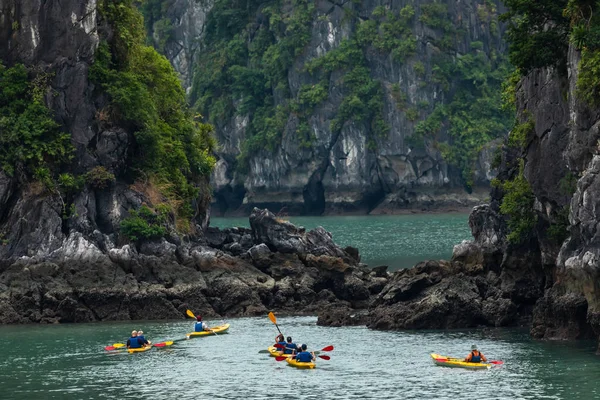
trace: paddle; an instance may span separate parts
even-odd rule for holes
[[[320,350],[319,352],[327,352],[335,350],[333,345],[329,345]],[[275,344],[273,347],[280,349],[284,349],[286,347],[283,345],[279,344]],[[268,350],[267,351],[268,353]]]
[[[289,356],[279,356],[275,357],[276,361],[282,361],[290,357],[291,357],[291,355]],[[318,355],[316,356],[325,360],[330,360],[330,356],[324,355]]]
[[[152,346],[156,347],[163,347],[170,346],[175,342],[171,341],[167,341],[165,342],[157,343]]]
[[[191,318],[196,319],[196,317],[192,311],[188,309],[186,311],[187,316]],[[209,328],[208,330],[215,335],[219,336],[218,335],[218,334],[211,329]]]
[[[276,327],[278,331],[281,335],[283,335],[277,324],[277,320],[273,312],[269,312],[268,316],[270,320]]]
[[[327,352],[335,350],[333,345],[330,345],[325,347],[319,351],[314,352],[316,356],[325,360],[330,360],[330,357],[326,355],[318,355],[319,352]],[[292,355],[288,355],[286,356],[279,356],[275,357],[277,362],[278,361],[282,361],[291,356]],[[278,345],[275,345],[274,347],[280,348],[285,346],[279,345],[282,347],[278,347]]]
[[[114,343],[113,345],[104,347],[105,350],[108,351],[112,351],[117,349],[124,348],[126,345],[122,343]]]

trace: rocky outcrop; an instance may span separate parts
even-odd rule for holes
[[[246,316],[263,314],[270,310],[294,313],[314,313],[327,306],[365,308],[373,295],[378,294],[388,280],[385,271],[372,271],[359,263],[356,249],[344,250],[334,244],[329,233],[320,228],[307,232],[275,217],[268,211],[255,209],[251,216],[251,229],[208,230],[206,236],[194,241],[172,242],[164,239],[138,244],[116,245],[109,236],[97,232],[87,238],[79,232],[72,233],[45,254],[38,252],[30,256],[13,257],[4,261],[0,273],[0,323],[53,322],[78,322],[110,320],[182,318],[187,308],[206,316]],[[274,243],[284,244],[279,250]]]
[[[373,300],[367,313],[362,313],[359,321],[374,329],[390,330],[413,329],[440,329],[485,326],[522,326],[530,323],[534,304],[543,294],[544,282],[539,256],[534,253],[529,256],[516,257],[517,251],[506,244],[503,236],[499,236],[505,229],[505,222],[489,205],[474,208],[469,220],[475,241],[467,241],[455,246],[451,261],[428,261],[419,263],[412,268],[395,272],[381,291]],[[324,312],[319,314],[319,323],[325,325],[354,324],[358,319],[349,317],[357,311],[337,308],[338,312],[332,318]]]
[[[511,216],[500,213],[505,196],[501,184],[492,189],[489,205],[475,207],[468,220],[475,240],[455,246],[452,261],[432,261],[421,263],[409,270],[396,272],[382,291],[374,300],[365,320],[366,324],[377,329],[447,328],[452,327],[530,325],[532,337],[543,339],[587,339],[600,337],[600,250],[597,227],[600,216],[597,211],[600,207],[600,157],[598,153],[598,141],[600,137],[600,110],[582,101],[577,85],[581,59],[579,51],[570,43],[568,54],[555,65],[531,70],[516,87],[517,108],[522,122],[530,121],[532,128],[526,134],[523,146],[505,144],[498,173],[499,182],[510,181],[522,173],[531,189],[534,199],[531,209],[524,210],[535,218],[535,225],[520,238],[520,244],[511,243],[507,238],[510,231],[507,221]],[[342,323],[348,312],[335,318]]]
[[[327,98],[304,116],[292,111],[278,134],[282,136],[272,152],[264,149],[251,154],[247,168],[240,168],[238,157],[252,134],[251,121],[255,115],[241,111],[243,98],[235,97],[231,106],[238,111],[223,117],[212,117],[220,145],[219,158],[211,183],[215,191],[213,212],[247,215],[254,206],[286,211],[291,214],[309,214],[359,212],[396,212],[406,209],[412,210],[471,207],[482,202],[481,196],[474,198],[464,190],[460,172],[445,161],[435,140],[412,139],[418,122],[424,120],[436,107],[446,103],[457,89],[454,82],[447,82],[435,74],[442,56],[448,55],[453,63],[468,55],[481,56],[488,61],[505,52],[506,46],[502,38],[503,28],[496,18],[502,7],[499,1],[472,0],[461,2],[445,1],[438,5],[435,17],[450,21],[453,26],[448,32],[440,28],[440,22],[427,24],[421,8],[430,5],[428,1],[411,2],[416,13],[408,28],[416,43],[416,54],[404,60],[370,46],[366,51],[370,78],[381,84],[382,115],[389,132],[383,137],[376,137],[368,123],[347,121],[339,133],[332,131],[330,126],[345,96],[341,69],[325,79],[328,89]],[[251,48],[267,25],[269,15],[260,2],[251,2],[241,11],[225,1],[170,0],[167,15],[150,28],[156,47],[162,50],[182,76],[183,83],[191,89],[191,76],[207,73],[195,65],[208,55],[197,51],[199,47],[209,48],[203,33],[220,22],[210,12],[231,6],[230,14],[249,20],[249,29],[239,35],[248,39]],[[306,72],[308,62],[335,50],[346,39],[356,37],[361,25],[382,10],[397,15],[406,4],[389,1],[335,2],[320,0],[314,3],[314,11],[309,20],[307,44],[294,58],[292,65],[286,73],[285,86],[267,91],[274,99],[273,109],[288,104],[287,91],[296,102],[302,85],[319,85],[321,79]],[[474,182],[487,188],[493,175],[491,161],[496,147],[494,142],[483,149],[476,163]],[[286,1],[276,13],[283,22],[301,5]],[[298,134],[301,124],[307,125],[310,144]],[[278,40],[284,40],[285,34],[274,29]],[[161,27],[165,24],[171,28],[161,36]],[[448,133],[441,133],[442,141],[448,143]],[[448,191],[454,191],[454,196],[445,196]]]

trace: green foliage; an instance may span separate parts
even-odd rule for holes
[[[378,50],[384,53],[390,53],[397,62],[402,62],[416,53],[416,39],[412,33],[410,26],[415,14],[414,6],[408,4],[396,14],[390,11],[385,10],[382,6],[376,7],[372,14],[372,19],[361,22],[357,29],[356,36],[356,43],[363,47],[371,45]]]
[[[421,14],[419,17],[419,21],[428,26],[435,29],[440,29],[446,32],[450,32],[454,30],[454,27],[448,15],[447,5],[443,3],[435,1],[435,2],[421,5]]]
[[[298,103],[302,106],[310,109],[314,107],[324,101],[328,97],[328,93],[327,82],[313,85],[308,85],[306,84],[301,87],[298,96]]]
[[[82,188],[85,183],[83,177],[79,176],[75,176],[69,173],[63,173],[58,176],[57,181],[58,185],[62,191],[68,194],[76,193]]]
[[[184,93],[176,73],[166,58],[160,55],[151,47],[144,45],[143,19],[131,0],[103,0],[98,3],[98,9],[102,16],[115,30],[115,35],[110,42],[102,42],[97,50],[96,59],[90,70],[90,79],[109,95],[111,102],[112,118],[135,133],[136,145],[133,168],[157,177],[159,181],[168,185],[166,196],[183,200],[184,205],[195,198],[213,168],[215,160],[211,154],[216,144],[211,136],[211,126],[194,120],[188,109]]]
[[[526,114],[527,119],[525,122],[516,124],[509,134],[508,144],[512,147],[523,149],[527,142],[528,137],[534,133],[535,128],[535,124],[533,120]]]
[[[501,97],[502,105],[502,109],[508,111],[512,112],[516,112],[516,89],[521,77],[521,73],[519,69],[514,69],[513,71],[501,85],[502,89]]]
[[[398,83],[394,83],[391,87],[391,92],[392,96],[394,99],[398,108],[402,110],[405,106],[408,99],[408,97],[404,91],[403,91]]]
[[[301,54],[310,39],[310,30],[314,17],[314,3],[307,0],[293,0],[290,8],[279,8],[279,2],[216,0],[207,18],[205,43],[206,47],[196,67],[190,99],[196,108],[212,122],[218,123],[232,117],[234,111],[249,118],[246,134],[247,141],[242,144],[242,151],[238,159],[238,169],[244,172],[250,159],[264,148],[273,151],[279,146],[287,118],[284,114],[299,106],[306,112],[326,98],[327,86],[322,84],[315,85],[312,91],[307,87],[302,89],[302,104],[292,104],[292,94],[288,88],[287,74],[297,56]],[[250,11],[261,7],[261,22],[251,29],[246,28],[251,19]],[[274,98],[275,94],[285,102],[276,108]]]
[[[11,176],[16,173],[30,175],[34,174],[36,170],[42,169],[46,170],[47,179],[52,180],[51,170],[70,159],[72,155],[72,147],[70,143],[70,135],[60,131],[59,126],[54,120],[51,112],[44,103],[44,95],[47,91],[49,75],[39,74],[30,80],[28,71],[21,63],[7,69],[0,63],[0,168],[6,173]]]
[[[414,122],[419,118],[419,112],[417,108],[415,107],[411,107],[407,109],[405,113],[406,117],[409,121]]]
[[[491,169],[495,169],[499,168],[502,162],[502,145],[498,145],[494,151],[493,156],[491,163]]]
[[[116,181],[115,175],[108,171],[105,167],[101,166],[95,167],[86,174],[85,177],[86,182],[92,187],[98,189],[103,189],[107,187],[111,184]]]
[[[148,240],[160,238],[168,232],[165,226],[166,219],[165,210],[161,209],[162,212],[156,213],[144,204],[137,210],[130,210],[130,216],[121,221],[121,234],[130,240],[135,242],[144,239]]]
[[[425,65],[420,61],[418,61],[414,63],[413,68],[415,72],[418,76],[424,76],[425,74]]]
[[[172,5],[172,1],[166,0],[146,0],[141,3],[140,10],[143,16],[148,44],[154,44],[158,51],[163,52],[165,51],[166,44],[173,39],[173,21],[167,17],[169,7]],[[158,40],[155,44],[152,37],[157,37]]]
[[[508,7],[508,12],[502,15],[501,19],[508,22],[507,36],[510,43],[509,52],[510,62],[524,74],[528,73],[531,69],[549,66],[562,65],[566,62],[569,22],[563,11],[567,4],[567,0],[505,0],[504,4]]]
[[[310,61],[304,66],[312,75],[317,73],[328,75],[337,70],[342,70],[346,73],[341,77],[341,84],[345,95],[339,107],[336,115],[331,122],[330,129],[335,134],[339,133],[346,122],[351,121],[361,124],[366,127],[371,136],[369,141],[371,150],[376,144],[375,138],[385,138],[389,129],[383,118],[383,94],[380,82],[373,80],[370,76],[365,57],[358,42],[354,38],[342,41],[338,48],[330,51],[323,56]]]
[[[460,171],[467,190],[473,186],[473,169],[479,153],[484,145],[494,139],[504,136],[511,125],[511,110],[502,110],[501,84],[509,74],[510,68],[507,61],[501,56],[496,57],[494,61],[478,50],[472,50],[470,53],[454,58],[446,54],[439,55],[433,62],[431,81],[442,86],[447,93],[446,104],[436,104],[432,113],[416,125],[414,141],[419,138],[426,137],[436,142],[445,160]],[[445,138],[447,132],[449,139]]]
[[[509,230],[507,238],[510,243],[518,244],[525,240],[532,231],[537,221],[537,217],[533,209],[533,206],[535,198],[530,186],[523,173],[523,161],[521,159],[519,173],[514,179],[502,182],[500,185],[504,193],[500,207],[501,213],[509,218],[507,222]]]

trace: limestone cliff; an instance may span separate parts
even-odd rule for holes
[[[479,202],[483,196],[470,196],[463,188],[489,184],[492,157],[497,146],[489,146],[478,154],[484,144],[507,133],[512,116],[499,110],[500,83],[507,74],[502,26],[496,19],[502,7],[499,1],[398,1],[249,1],[242,6],[230,1],[154,0],[144,7],[149,31],[155,47],[164,52],[181,75],[194,105],[215,125],[220,147],[212,182],[216,212],[246,212],[254,205],[268,206],[275,210],[285,207],[288,212],[317,214],[340,211],[377,212],[426,207],[438,200],[440,205],[463,206]]]
[[[512,19],[512,61],[520,67],[520,74],[514,82],[514,97],[519,121],[504,144],[497,179],[493,184],[490,204],[475,207],[469,221],[475,240],[455,246],[452,261],[432,261],[420,263],[412,270],[396,272],[361,321],[377,329],[397,329],[430,327],[501,326],[530,325],[533,337],[548,339],[598,339],[600,335],[600,300],[598,293],[600,250],[598,243],[598,177],[600,162],[598,151],[600,119],[598,92],[600,78],[597,67],[600,56],[600,42],[593,33],[600,24],[596,7],[580,1],[538,3],[507,1]],[[341,309],[335,318],[323,316],[322,324],[345,322],[347,311]]]
[[[209,195],[206,184],[212,167],[210,126],[191,117],[179,79],[166,59],[144,43],[143,19],[131,0],[72,1],[0,0],[0,221],[0,323],[63,322],[160,318],[183,318],[186,307],[206,315],[256,315],[271,309],[297,313],[311,311],[336,301],[362,308],[383,287],[388,276],[374,273],[361,264],[357,249],[340,249],[322,227],[308,232],[278,218],[266,210],[253,210],[250,229],[219,230],[207,227]]]

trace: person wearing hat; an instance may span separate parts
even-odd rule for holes
[[[315,360],[315,354],[312,352],[308,352],[307,350],[307,346],[306,344],[302,344],[300,348],[301,350],[295,357],[296,361],[301,362],[311,362]]]
[[[132,330],[131,336],[127,341],[126,345],[128,349],[133,349],[140,348],[143,346],[143,342],[140,341],[138,337],[138,333],[135,329],[133,332]]]
[[[298,350],[299,350],[298,346],[292,341],[292,337],[288,336],[287,339],[287,343],[285,343],[285,347],[283,355],[284,354],[292,354]]]
[[[140,342],[144,344],[142,345],[149,345],[152,343],[146,339],[143,334],[143,331],[141,330],[140,329],[137,333],[137,337]]]
[[[478,350],[476,345],[472,345],[472,349],[470,354],[465,358],[465,362],[478,363],[482,362],[487,362],[487,360],[484,355],[480,352]]]
[[[206,323],[202,322],[202,317],[199,315],[196,317],[197,321],[194,326],[194,331],[197,332],[208,331],[210,330],[207,325]]]

